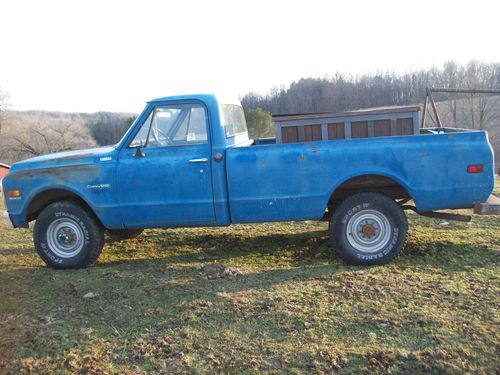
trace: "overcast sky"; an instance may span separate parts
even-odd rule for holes
[[[101,110],[138,112],[149,98],[180,93],[221,91],[241,95],[252,91],[264,93],[274,86],[286,85],[302,77],[324,77],[338,72],[354,74],[389,70],[399,72],[442,65],[447,59],[463,63],[473,59],[500,63],[499,28],[500,1],[401,1],[317,1],[313,0],[293,1],[250,0],[240,1],[104,1],[0,0],[0,88],[9,93],[11,108],[94,112]]]

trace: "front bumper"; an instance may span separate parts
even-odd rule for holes
[[[6,211],[5,211],[2,216],[5,221],[9,227],[10,228],[14,228],[14,226],[11,220],[9,213]]]

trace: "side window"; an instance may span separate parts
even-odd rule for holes
[[[207,133],[206,112],[203,106],[196,104],[183,104],[179,105],[160,106],[155,109],[144,123],[132,142],[130,143],[129,147],[135,147],[139,146],[146,147],[161,147],[207,143],[208,140]]]
[[[208,138],[207,139],[206,117],[205,110],[202,106],[199,106],[191,108],[189,127],[186,137],[186,142],[194,142],[192,141],[201,142],[207,142]]]
[[[242,133],[247,133],[247,126],[245,117],[243,109],[241,106],[232,104],[222,104],[222,112],[223,122],[226,134],[226,138],[230,138]]]
[[[146,145],[146,141],[153,114],[153,111],[144,122],[139,131],[136,135],[133,140],[129,145],[129,147],[143,147]]]

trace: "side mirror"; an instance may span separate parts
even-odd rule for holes
[[[141,158],[145,157],[145,155],[142,151],[142,150],[141,146],[137,146],[135,149],[135,153],[133,155],[134,158]]]

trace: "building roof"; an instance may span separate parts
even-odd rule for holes
[[[10,169],[10,166],[6,164],[0,163],[0,167],[1,167],[5,168]]]
[[[319,119],[328,118],[343,117],[364,115],[385,114],[408,112],[417,112],[421,110],[419,106],[388,106],[384,107],[379,107],[362,109],[350,111],[341,112],[319,113],[294,114],[284,115],[273,115],[272,117],[274,121],[298,120],[299,119]]]

